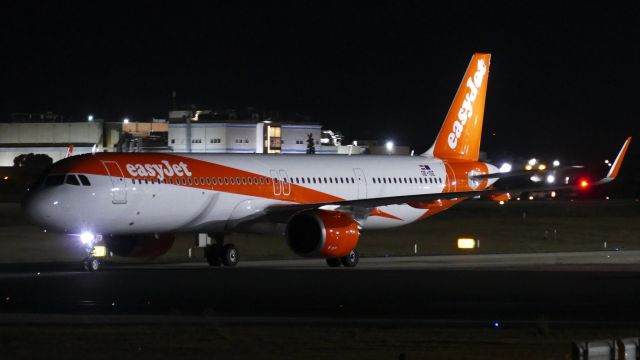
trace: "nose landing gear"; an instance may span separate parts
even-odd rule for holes
[[[91,272],[95,272],[99,270],[102,264],[101,259],[106,256],[106,248],[102,241],[102,235],[96,235],[95,238],[89,241],[85,242],[85,249],[86,255],[82,262],[83,267],[85,271]]]

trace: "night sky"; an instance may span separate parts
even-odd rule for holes
[[[577,161],[613,156],[628,134],[636,137],[629,154],[638,159],[640,91],[640,7],[636,1],[627,5],[524,2],[491,3],[482,1],[455,4],[425,1],[403,2],[267,2],[261,5],[240,2],[189,4],[184,1],[165,4],[158,2],[106,2],[50,2],[3,5],[2,34],[2,113],[51,111],[81,119],[90,113],[104,119],[166,117],[174,89],[180,104],[199,104],[217,109],[255,107],[305,115],[329,128],[342,130],[349,139],[392,139],[422,152],[432,144],[473,51],[492,52],[483,144],[493,160],[509,155],[558,156]],[[637,160],[628,167],[637,172]]]

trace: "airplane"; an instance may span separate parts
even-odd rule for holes
[[[482,195],[505,200],[510,194],[492,187],[499,179],[510,176],[491,164],[479,161],[479,154],[491,53],[474,53],[434,144],[420,156],[240,154],[179,153],[100,153],[72,156],[54,164],[39,183],[33,186],[23,204],[28,219],[43,228],[77,236],[86,245],[87,257],[82,261],[86,270],[98,271],[101,262],[93,251],[100,242],[116,255],[153,257],[167,253],[177,233],[207,234],[216,241],[205,248],[205,257],[211,266],[235,266],[239,260],[238,248],[224,241],[225,235],[236,233],[283,233],[289,248],[299,256],[324,258],[330,267],[355,267],[359,259],[357,247],[361,231],[398,227],[435,215],[466,199]],[[609,183],[616,177],[631,139],[627,138],[607,176],[591,185]],[[567,188],[577,189],[585,184],[564,184],[530,189],[514,189],[510,191],[539,191]]]

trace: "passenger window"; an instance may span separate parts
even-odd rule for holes
[[[270,184],[271,180],[271,178],[266,178],[266,184]]]
[[[240,177],[236,177],[236,182],[239,186],[240,184]]]
[[[206,179],[205,177],[206,184],[209,185],[211,184],[211,180],[208,176]]]
[[[397,183],[397,178],[394,177],[393,180],[394,183]]]
[[[343,183],[344,183],[344,179],[342,178],[340,178],[340,182]]]
[[[242,178],[242,184],[246,185],[247,183],[247,178],[243,177]]]
[[[301,179],[301,183],[303,183],[304,185],[305,181],[304,177],[303,176]]]
[[[248,180],[248,184],[251,185],[252,185],[253,182],[251,177],[248,177],[247,180]]]
[[[211,180],[212,185],[216,185],[216,178],[214,177],[212,177]]]
[[[355,179],[352,177],[351,179],[351,183],[355,183]]]
[[[222,177],[218,177],[218,184],[222,185],[223,184],[223,180]]]
[[[198,185],[198,178],[197,177],[193,179],[195,185]]]
[[[80,183],[75,175],[71,175],[71,174],[66,176],[66,184],[74,185],[79,186],[80,184]]]
[[[264,178],[262,177],[260,177],[260,183],[261,185],[264,184]]]
[[[233,185],[235,184],[234,178],[232,176],[230,179],[230,184]]]
[[[228,185],[229,183],[229,178],[225,177],[224,180],[225,185]]]
[[[81,183],[85,186],[89,186],[91,185],[88,179],[85,175],[78,175],[78,179],[79,178]]]
[[[203,185],[205,184],[205,181],[203,177],[200,177],[200,184]]]

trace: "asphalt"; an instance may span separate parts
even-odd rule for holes
[[[232,319],[332,319],[348,321],[399,319],[418,321],[489,321],[497,319],[515,321],[535,321],[542,318],[548,321],[632,323],[640,322],[640,251],[604,251],[587,253],[572,253],[364,258],[356,269],[329,268],[319,259],[243,262],[236,268],[210,268],[202,263],[162,264],[108,264],[98,273],[82,273],[76,263],[0,264],[0,322],[27,318],[19,314],[28,314],[35,319],[67,314],[93,316],[115,315],[156,316],[187,316]]]

